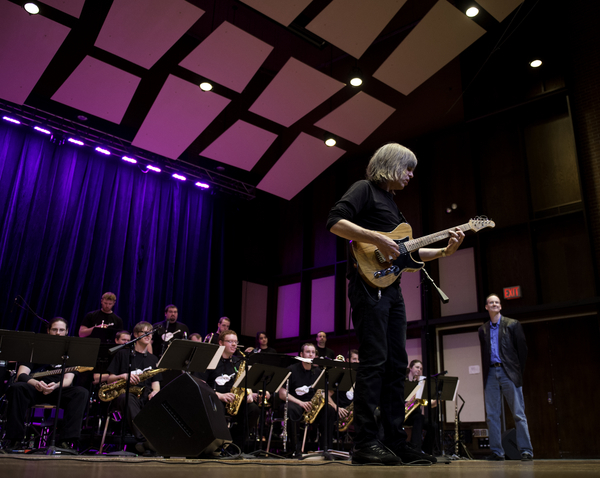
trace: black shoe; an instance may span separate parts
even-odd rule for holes
[[[139,442],[135,444],[135,449],[138,454],[147,457],[156,456],[156,450],[152,447],[148,441],[143,441],[145,442]]]
[[[378,442],[374,444],[360,449],[354,449],[352,455],[352,464],[367,464],[390,465],[402,465],[402,460],[386,447]]]
[[[404,464],[430,464],[437,463],[437,460],[434,456],[426,454],[416,449],[407,443],[403,443],[398,446],[392,448],[395,454],[401,459]]]
[[[72,441],[62,441],[56,445],[56,448],[58,448],[64,451],[65,453],[70,454],[78,455],[79,453],[78,448],[76,443]]]
[[[500,456],[494,453],[492,453],[492,454],[485,458],[485,460],[490,461],[505,461],[505,457],[504,456]]]
[[[526,453],[526,452],[521,454],[521,461],[533,461],[533,457],[530,453]]]

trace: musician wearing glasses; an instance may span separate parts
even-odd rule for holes
[[[503,397],[505,398],[514,417],[517,439],[517,446],[521,454],[521,461],[529,461],[533,459],[533,453],[525,410],[522,386],[523,382],[523,376],[527,355],[526,339],[520,322],[501,315],[502,308],[499,296],[495,294],[487,296],[485,308],[488,312],[490,320],[480,327],[478,331],[481,349],[482,366],[486,414],[489,433],[490,448],[492,453],[487,459],[491,461],[505,461],[502,443],[500,422]]]
[[[46,365],[28,363],[19,365],[16,381],[7,389],[7,407],[4,449],[15,449],[24,437],[26,416],[30,407],[36,404],[57,404],[60,374],[50,375],[35,379],[32,375],[60,368],[60,365]],[[64,411],[64,417],[59,429],[59,437],[56,442],[59,447],[71,449],[76,448],[81,432],[82,421],[88,397],[88,391],[84,388],[73,385],[75,373],[65,373],[61,396],[61,407]],[[64,336],[68,335],[68,324],[66,320],[60,317],[55,317],[49,322],[47,330],[48,335]]]
[[[404,396],[404,383],[408,359],[406,349],[406,335],[407,323],[405,306],[400,285],[400,266],[395,263],[399,260],[406,260],[398,243],[388,235],[406,221],[398,209],[395,198],[395,191],[403,190],[413,178],[417,160],[413,152],[400,144],[390,143],[379,148],[370,160],[366,172],[367,179],[356,181],[331,210],[327,222],[327,228],[336,235],[352,242],[349,246],[351,252],[361,244],[370,249],[379,269],[390,270],[390,274],[382,274],[391,281],[385,285],[374,285],[369,278],[379,284],[381,275],[367,275],[360,268],[363,257],[348,256],[348,294],[352,309],[352,319],[358,339],[361,360],[357,373],[354,407],[356,436],[352,462],[358,464],[374,464],[395,465],[425,459],[433,463],[437,459],[415,452],[406,442],[406,434],[403,428],[404,411],[397,403],[397,399]],[[464,240],[464,233],[458,229],[447,232],[449,239],[446,247],[438,249],[422,248],[412,253],[412,259],[420,262],[433,260],[453,254]],[[374,412],[379,404],[381,411],[381,417],[384,428],[383,443],[378,440],[378,427]]]
[[[218,364],[214,370],[209,370],[205,373],[203,378],[209,386],[213,388],[218,398],[224,403],[226,412],[232,417],[231,433],[233,442],[243,451],[244,440],[248,437],[250,429],[254,428],[260,415],[260,409],[256,403],[258,396],[256,392],[247,393],[244,401],[244,383],[233,389],[234,383],[243,370],[248,370],[241,356],[236,355],[238,340],[236,332],[229,330],[224,330],[219,337],[219,345],[225,347]],[[246,429],[244,429],[245,416],[247,418]]]
[[[145,443],[145,439],[137,427],[133,424],[133,420],[141,410],[160,390],[161,373],[157,369],[158,358],[147,350],[153,336],[150,334],[135,342],[131,365],[130,391],[128,401],[128,424],[131,431],[138,440],[139,445]],[[107,370],[109,375],[107,380],[109,388],[118,387],[117,391],[125,391],[128,376],[130,353],[129,348],[121,348],[114,356]],[[133,332],[134,339],[141,336],[152,330],[152,325],[148,322],[142,321],[135,325]],[[116,408],[121,411],[125,410],[126,393],[121,393],[114,400]],[[143,452],[144,448],[136,447]],[[100,393],[103,393],[101,388]]]
[[[101,309],[86,314],[79,329],[79,337],[86,337],[90,336],[95,328],[112,328],[117,330],[121,330],[124,328],[122,319],[113,312],[113,308],[116,302],[116,295],[111,292],[107,292],[102,295],[101,302]]]

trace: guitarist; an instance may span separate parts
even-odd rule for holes
[[[437,460],[432,456],[418,453],[406,443],[406,434],[403,429],[404,409],[399,404],[404,396],[404,381],[408,360],[405,348],[407,320],[400,284],[400,277],[391,285],[383,289],[370,287],[360,276],[355,261],[350,259],[348,276],[349,280],[348,294],[353,311],[353,322],[359,342],[360,364],[357,374],[354,402],[355,426],[356,434],[352,462],[356,464],[373,464],[396,465],[426,460],[434,464]],[[406,222],[394,200],[395,191],[403,190],[413,177],[417,162],[414,152],[394,142],[380,147],[369,161],[366,173],[367,179],[355,182],[330,211],[326,227],[341,238],[375,245],[390,262],[399,257],[399,247],[392,239],[375,231],[392,232],[399,223]],[[440,249],[420,249],[417,253],[422,261],[429,261],[453,254],[464,240],[464,234],[459,229],[451,231],[447,247]],[[380,406],[384,433],[383,443],[377,439],[378,428],[374,414],[376,406]]]
[[[15,449],[24,437],[26,416],[30,407],[37,404],[49,404],[56,405],[60,380],[60,374],[52,375],[37,379],[31,377],[34,371],[38,372],[51,370],[55,366],[26,363],[19,366],[17,373],[17,380],[7,391],[8,406],[4,449]],[[87,404],[88,392],[84,387],[72,386],[75,373],[65,373],[61,398],[61,407],[64,411],[63,425],[60,429],[60,436],[56,439],[57,447],[67,449],[75,449],[80,438],[83,415]],[[48,324],[47,333],[51,335],[66,336],[68,332],[68,324],[66,320],[60,317],[55,317]]]

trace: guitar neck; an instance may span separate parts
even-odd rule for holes
[[[451,236],[449,230],[445,230],[432,234],[415,239],[410,240],[403,242],[408,252],[412,252],[416,250],[429,245],[448,238]],[[462,224],[464,225],[457,226],[461,231],[465,232],[471,229],[469,223]]]
[[[43,372],[39,372],[32,375],[32,378],[38,378],[55,375],[59,375],[62,371],[62,369],[54,369],[56,370],[52,370]],[[76,367],[69,367],[65,369],[65,373],[69,373],[72,372],[77,371],[79,367],[75,366]]]

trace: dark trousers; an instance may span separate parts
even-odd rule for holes
[[[399,285],[399,281],[380,291],[382,297],[378,298],[378,290],[367,286],[358,276],[350,280],[349,297],[353,309],[352,318],[359,342],[360,363],[357,373],[354,402],[356,435],[355,446],[359,449],[377,442],[378,425],[374,415],[376,407],[380,406],[384,437],[384,444],[393,448],[406,441],[406,434],[403,429],[404,415],[404,383],[408,360],[406,350],[406,315],[404,302]]]
[[[333,428],[336,417],[336,411],[328,404],[328,413],[327,422],[325,420],[325,408],[323,407],[315,419],[320,435],[319,446],[321,450],[332,449],[333,432]],[[302,445],[302,438],[298,436],[300,429],[299,424],[304,422],[302,421],[304,410],[297,404],[290,402],[288,404],[288,434],[290,438],[290,448],[294,451],[301,451]],[[327,432],[324,429],[327,423]]]
[[[233,443],[237,445],[243,452],[245,440],[248,438],[250,430],[252,430],[257,424],[260,414],[260,407],[255,402],[247,403],[241,403],[240,409],[235,417],[232,418],[233,422],[230,430]]]
[[[144,441],[145,439],[142,433],[133,422],[133,420],[148,401],[148,396],[152,391],[150,387],[146,387],[140,398],[135,395],[129,394],[127,420],[129,431],[140,441]],[[123,393],[114,400],[115,408],[120,411],[123,416],[125,413],[126,394]]]
[[[43,404],[57,405],[58,389],[47,395],[37,391],[34,386],[24,382],[16,382],[7,389],[7,397],[8,405],[7,410],[6,439],[13,440],[22,440],[25,433],[25,421],[28,410],[32,405]],[[87,389],[77,387],[63,387],[60,406],[64,412],[62,425],[59,429],[62,440],[71,440],[80,438],[83,416],[89,395]]]

